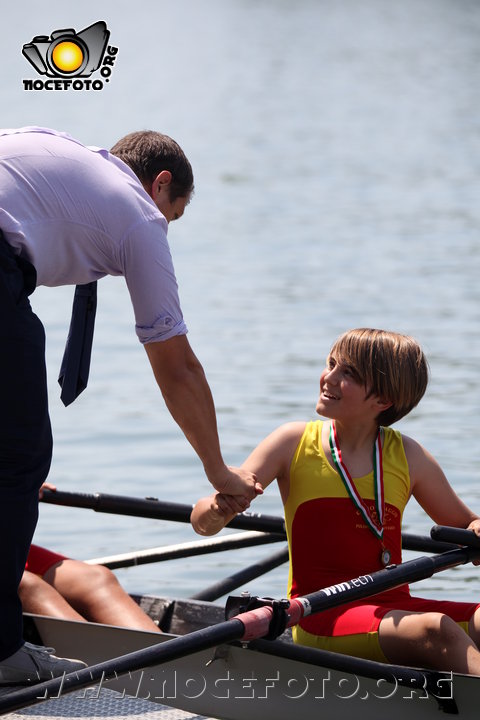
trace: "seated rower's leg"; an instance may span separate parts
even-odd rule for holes
[[[379,625],[378,633],[381,649],[390,663],[417,666],[462,673],[480,675],[480,654],[474,642],[454,620],[444,614],[436,612],[415,613],[393,609],[385,615]]]
[[[155,623],[124,590],[113,573],[106,567],[99,565],[91,565],[71,559],[65,559],[49,568],[44,575],[44,580],[50,584],[79,613],[89,621],[132,628],[154,632],[159,632],[159,628]]]
[[[468,633],[479,649],[480,647],[480,607],[474,613],[471,618],[468,625]]]
[[[25,571],[19,589],[19,594],[22,605],[25,612],[70,620],[85,621],[85,619],[71,607],[67,601],[59,593],[56,589],[39,576],[29,571]]]

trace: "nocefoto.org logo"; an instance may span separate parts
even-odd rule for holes
[[[109,82],[119,48],[107,45],[110,34],[104,21],[98,21],[78,33],[72,28],[53,30],[49,36],[43,35],[35,36],[32,41],[23,45],[22,53],[40,75],[46,75],[49,80],[23,79],[24,90],[102,90],[105,82]],[[91,75],[99,70],[100,78],[90,79]]]

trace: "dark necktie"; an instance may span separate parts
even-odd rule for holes
[[[65,406],[70,405],[86,387],[88,379],[97,302],[97,281],[76,286],[72,310],[72,317],[58,381],[62,388],[61,399]]]

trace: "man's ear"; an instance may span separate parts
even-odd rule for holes
[[[146,188],[147,192],[152,198],[155,203],[160,196],[168,189],[170,184],[172,180],[172,173],[168,170],[162,170],[155,178],[152,183],[151,188]]]

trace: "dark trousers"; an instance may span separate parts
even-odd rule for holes
[[[14,653],[23,644],[22,610],[17,591],[23,573],[28,552],[38,518],[38,490],[48,475],[52,451],[51,429],[48,411],[45,358],[45,335],[43,326],[32,310],[28,298],[35,287],[36,275],[33,265],[16,257],[0,232],[0,661]]]

